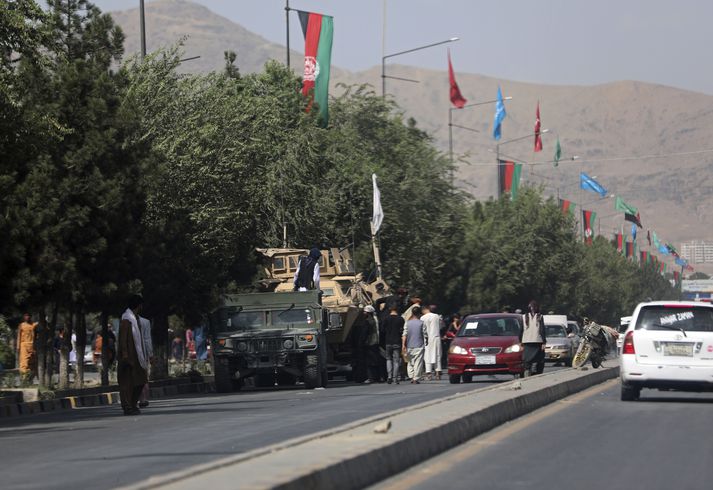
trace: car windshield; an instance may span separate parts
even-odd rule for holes
[[[546,333],[546,338],[563,338],[567,336],[565,328],[561,325],[545,325]]]
[[[459,330],[458,337],[472,337],[495,336],[520,336],[520,324],[516,318],[476,318],[474,319],[467,319]]]
[[[297,323],[314,323],[314,316],[309,308],[290,308],[280,311],[272,311],[272,325],[287,325]]]
[[[228,316],[226,324],[227,330],[235,330],[258,329],[265,326],[265,313],[262,311],[237,311],[232,313]]]
[[[658,305],[646,306],[642,308],[637,318],[636,329],[655,330],[674,330],[706,332],[713,332],[713,308],[700,306]]]

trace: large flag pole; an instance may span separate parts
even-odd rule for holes
[[[289,0],[286,0],[285,8],[286,16],[286,63],[289,70],[290,67],[290,25],[289,12],[290,14]]]
[[[380,199],[380,192],[378,188],[376,174],[372,174],[373,190],[373,211],[371,223],[371,237],[377,275],[377,279],[382,279],[382,266],[380,257],[380,253],[377,236],[383,220],[383,212]]]

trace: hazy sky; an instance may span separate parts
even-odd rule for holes
[[[455,71],[478,73],[511,80],[556,84],[594,84],[620,80],[637,80],[674,86],[713,95],[713,65],[710,60],[713,43],[713,0],[386,0],[386,54],[393,53],[457,36],[462,40],[450,44]],[[334,15],[335,30],[332,61],[335,65],[352,70],[364,69],[381,63],[384,0],[290,0],[290,7]],[[274,42],[285,44],[285,0],[194,0]],[[445,47],[438,47],[395,58],[394,62],[438,69],[446,69]],[[95,4],[104,10],[126,9],[138,6],[140,0],[95,0]],[[295,49],[302,50],[303,41],[297,18],[293,12],[291,42]]]

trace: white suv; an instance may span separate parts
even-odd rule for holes
[[[621,400],[629,401],[638,399],[641,388],[668,389],[687,391],[706,391],[713,390],[713,304],[699,302],[661,301],[642,303],[637,306],[624,336],[620,358]]]

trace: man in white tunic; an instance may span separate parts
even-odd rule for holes
[[[440,335],[441,318],[433,310],[436,308],[432,305],[422,307],[423,314],[421,320],[424,324],[424,329],[426,333],[427,343],[424,355],[425,371],[429,379],[432,379],[434,367],[435,366],[436,379],[441,380],[442,362],[442,349]]]

